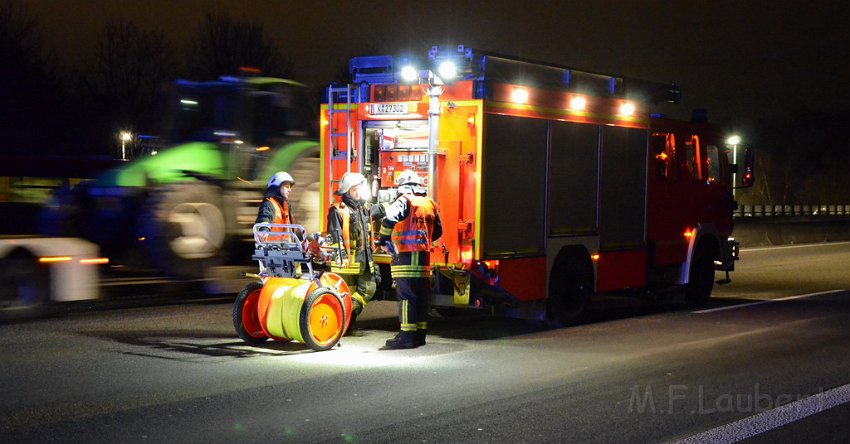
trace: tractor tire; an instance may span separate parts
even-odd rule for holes
[[[47,268],[39,264],[38,259],[26,250],[18,249],[0,260],[0,322],[7,322],[34,318],[45,314],[46,305],[49,301],[50,287],[50,273]]]
[[[715,278],[715,271],[714,260],[716,255],[711,243],[707,240],[702,240],[697,246],[692,259],[689,274],[689,281],[684,287],[684,292],[685,302],[692,307],[700,307],[706,305],[710,297],[712,291]]]
[[[259,298],[262,287],[262,283],[252,282],[247,285],[237,296],[233,306],[232,319],[235,330],[240,339],[251,345],[258,345],[266,342],[269,338],[263,331],[257,308]]]
[[[547,307],[547,318],[554,323],[566,326],[578,324],[583,320],[586,308],[592,293],[592,284],[590,280],[592,269],[588,270],[588,266],[580,258],[578,254],[563,252],[556,258],[551,271],[548,302]]]
[[[338,343],[345,331],[345,321],[346,315],[342,298],[330,288],[322,287],[311,292],[304,300],[299,319],[301,334],[305,344],[315,351],[324,351],[330,349]]]
[[[167,186],[157,191],[147,200],[139,222],[141,234],[140,238],[152,263],[166,275],[186,279],[204,278],[206,269],[221,262],[221,252],[226,236],[226,224],[222,207],[221,190],[215,186],[198,182]]]

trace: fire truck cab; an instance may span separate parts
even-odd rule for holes
[[[581,318],[589,297],[595,293],[682,287],[689,303],[702,304],[710,297],[717,270],[729,273],[738,257],[737,243],[731,238],[734,204],[728,151],[718,130],[704,122],[681,122],[651,116],[654,103],[679,100],[678,86],[594,73],[457,47],[432,47],[424,64],[414,67],[415,60],[386,56],[357,57],[350,60],[351,84],[329,86],[321,111],[321,209],[333,204],[335,186],[346,171],[358,171],[370,179],[373,206],[395,199],[394,178],[406,169],[419,173],[438,206],[445,234],[432,247],[433,280],[431,304],[437,307],[494,308],[509,316],[573,323]],[[389,280],[389,266],[382,266],[385,289]],[[376,262],[389,263],[379,253]],[[751,180],[752,167],[744,169]]]

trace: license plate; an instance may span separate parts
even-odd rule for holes
[[[376,115],[384,115],[389,114],[393,115],[402,114],[408,114],[408,108],[406,103],[373,103],[369,105],[369,114]]]

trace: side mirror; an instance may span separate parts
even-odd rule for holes
[[[744,146],[737,146],[733,148],[730,148],[727,152],[730,158],[730,169],[733,176],[733,188],[737,189],[753,187],[754,182],[754,152],[750,147]]]

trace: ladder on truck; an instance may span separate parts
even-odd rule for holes
[[[348,84],[343,86],[337,86],[331,85],[328,89],[328,116],[330,132],[329,134],[332,150],[332,159],[340,159],[345,158],[347,162],[347,167],[346,171],[350,171],[350,163],[355,159],[357,154],[354,145],[354,134],[352,124],[352,104],[360,102],[360,90],[357,85]],[[334,116],[338,114],[342,115],[345,121],[344,132],[336,124]],[[340,139],[344,137],[344,154],[340,147]],[[344,105],[344,108],[340,108],[336,105]]]
[[[328,89],[328,116],[330,128],[330,145],[332,149],[331,157],[335,160],[346,159],[346,171],[351,172],[351,162],[357,160],[357,155],[352,124],[352,104],[360,103],[364,94],[368,100],[369,92],[368,85],[372,83],[393,83],[395,72],[395,58],[391,56],[363,56],[352,58],[349,64],[349,71],[352,77],[350,84],[340,86],[332,84]],[[335,123],[334,116],[341,113],[345,118],[345,132]],[[343,155],[339,141],[345,137],[345,154]],[[327,176],[332,177],[329,162]]]

